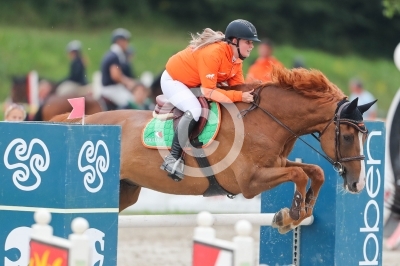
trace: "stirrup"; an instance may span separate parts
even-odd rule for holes
[[[164,159],[163,165],[159,168],[168,172],[168,176],[172,178],[174,181],[178,182],[182,180],[183,180],[184,176],[183,172],[184,168],[184,161],[181,156],[177,161],[173,156],[169,155]]]

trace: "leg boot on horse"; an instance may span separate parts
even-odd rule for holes
[[[183,171],[184,169],[184,161],[182,157],[183,148],[186,144],[189,139],[189,137],[195,126],[197,122],[193,119],[193,115],[190,111],[186,111],[181,119],[178,124],[177,129],[176,129],[171,147],[170,155],[166,156],[163,163],[160,168],[168,172],[168,176],[172,178],[175,181],[181,181],[184,177]]]

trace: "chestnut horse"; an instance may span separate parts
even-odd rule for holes
[[[362,113],[372,105],[357,106],[357,100],[349,103],[341,90],[327,79],[320,71],[301,69],[275,69],[272,82],[263,84],[245,84],[226,89],[245,91],[255,89],[255,103],[251,104],[244,103],[224,104],[221,110],[222,119],[219,132],[215,140],[204,149],[218,183],[229,195],[242,193],[245,198],[252,198],[261,193],[289,181],[295,183],[296,189],[291,207],[282,209],[275,214],[273,226],[278,228],[280,233],[285,233],[299,225],[302,220],[311,215],[321,187],[324,182],[324,172],[319,166],[289,161],[287,158],[299,136],[312,133],[318,133],[322,149],[326,154],[326,158],[337,168],[344,180],[344,188],[351,193],[358,193],[363,189],[365,182],[363,147],[367,132],[362,121]],[[101,124],[120,125],[122,129],[121,144],[120,195],[120,211],[136,203],[142,186],[151,189],[165,193],[181,195],[203,195],[210,183],[197,166],[195,159],[188,150],[185,160],[185,178],[177,183],[167,176],[167,172],[159,169],[164,156],[168,154],[168,150],[154,150],[143,147],[141,140],[142,130],[152,117],[152,111],[121,110],[94,114],[85,118],[86,124]],[[52,120],[57,122],[77,122],[80,120],[66,120],[67,115],[61,115]],[[307,185],[309,178],[311,182],[307,190]]]
[[[57,85],[52,82],[48,81],[51,87],[49,95],[44,102],[37,112],[32,118],[31,120],[38,121],[48,121],[52,118],[57,115],[63,114],[72,110],[72,108],[67,99],[78,97],[82,97],[82,95],[72,94],[63,96],[54,94]],[[28,89],[28,81],[26,76],[22,76],[20,77],[13,77],[13,82],[11,90],[11,98],[12,102],[19,103],[29,103],[29,97],[27,93]],[[107,109],[106,103],[103,103],[103,99],[96,100],[90,94],[85,96],[85,113],[89,115],[99,112],[104,111]]]
[[[48,97],[43,105],[39,109],[37,113],[34,118],[35,121],[49,121],[54,117],[61,114],[67,113],[72,111],[72,107],[68,101],[68,99],[78,97],[83,97],[76,95],[65,95],[61,96],[53,94]],[[89,115],[97,113],[106,110],[106,105],[101,103],[101,99],[99,100],[94,99],[92,96],[88,95],[84,96],[85,100],[85,114]]]

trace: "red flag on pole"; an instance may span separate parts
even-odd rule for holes
[[[76,98],[68,99],[68,100],[72,107],[73,108],[71,112],[68,117],[68,119],[81,118],[83,118],[85,113],[85,98],[83,97],[78,97],[80,98]]]

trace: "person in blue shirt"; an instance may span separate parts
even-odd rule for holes
[[[118,109],[124,109],[129,108],[129,103],[134,101],[132,93],[137,81],[131,77],[132,75],[127,71],[131,68],[126,67],[126,64],[130,64],[127,56],[131,35],[129,31],[122,28],[120,28],[113,30],[111,40],[112,44],[108,52],[104,56],[101,65],[102,84],[101,93],[102,97],[109,101],[107,104],[109,110]]]
[[[86,87],[87,83],[86,71],[86,67],[84,61],[82,57],[82,43],[78,40],[74,40],[69,42],[66,48],[70,61],[69,73],[67,77],[61,81],[57,87],[56,91],[57,95],[83,95],[87,94],[90,88]]]

